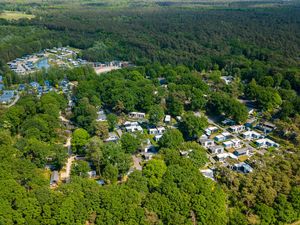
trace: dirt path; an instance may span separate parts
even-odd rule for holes
[[[70,179],[71,170],[72,164],[75,159],[75,156],[70,156],[72,157],[69,157],[67,162],[60,175],[62,181],[68,182]]]

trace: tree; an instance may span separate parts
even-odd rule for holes
[[[90,167],[88,163],[88,162],[82,160],[78,160],[74,162],[72,166],[72,170],[71,171],[72,175],[78,175],[76,176],[87,177],[88,175],[89,170],[90,172]]]
[[[107,139],[109,136],[109,129],[108,129],[109,127],[107,122],[105,121],[102,122],[96,121],[94,123],[95,134],[103,140]]]
[[[109,130],[112,131],[114,130],[116,126],[118,121],[118,117],[114,114],[111,113],[107,115],[107,121],[109,126]]]
[[[89,141],[87,145],[87,156],[91,161],[92,159],[93,164],[96,166],[98,174],[101,175],[101,162],[103,158],[103,154],[102,149],[104,144],[103,143],[99,137],[92,137]]]
[[[181,132],[179,130],[175,129],[170,129],[166,131],[163,136],[160,140],[159,143],[160,147],[167,148],[175,148],[179,146],[180,144],[184,142],[183,136]]]
[[[140,144],[140,140],[136,137],[129,133],[126,133],[122,135],[121,139],[122,149],[127,153],[132,154],[136,152],[137,151]]]
[[[154,160],[150,160],[143,169],[143,173],[148,179],[148,184],[150,189],[157,187],[161,184],[163,175],[164,175],[167,169],[167,166],[166,166],[164,161],[159,159],[152,159]]]
[[[118,175],[118,168],[110,164],[108,164],[104,169],[103,173],[103,177],[107,183],[115,183],[117,181]]]
[[[78,128],[73,132],[72,139],[72,146],[77,154],[85,154],[85,147],[88,142],[90,136],[86,130],[82,128]]]
[[[158,123],[164,118],[164,111],[162,107],[158,105],[154,105],[156,106],[152,106],[149,111],[149,122],[156,125]]]
[[[184,105],[181,100],[177,97],[173,95],[171,95],[167,100],[167,105],[168,111],[171,115],[176,116],[181,116],[181,113],[182,115],[184,109]]]
[[[180,130],[183,134],[185,138],[190,140],[196,138],[203,133],[203,130],[207,127],[208,123],[206,118],[205,117],[201,117],[195,116],[192,112],[188,112],[183,116],[182,120],[179,125],[179,128]]]

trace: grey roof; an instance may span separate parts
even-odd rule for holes
[[[57,183],[59,180],[59,175],[58,171],[53,171],[51,175],[50,182],[50,184]]]

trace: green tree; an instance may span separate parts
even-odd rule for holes
[[[199,136],[203,133],[203,131],[208,125],[207,119],[205,117],[201,117],[195,116],[192,112],[188,112],[183,116],[182,120],[179,125],[179,128],[180,130],[183,134],[185,138],[190,140],[193,139],[197,138]]]
[[[118,121],[118,117],[114,114],[111,113],[107,115],[107,121],[109,126],[109,130],[112,131],[114,130],[116,126]]]
[[[110,164],[109,164],[105,166],[103,173],[103,177],[107,183],[115,183],[117,181],[118,177],[118,168]]]
[[[160,140],[159,143],[160,147],[167,148],[175,148],[179,146],[180,144],[184,142],[183,136],[181,132],[179,130],[175,129],[170,129],[166,131],[163,136]]]
[[[156,125],[157,124],[162,121],[162,120],[164,117],[164,111],[162,107],[158,105],[154,106],[152,106],[149,111],[149,122]]]
[[[85,129],[81,128],[77,128],[73,133],[72,138],[72,147],[78,155],[79,154],[85,154],[85,150],[86,144],[87,144],[90,137],[88,133]]]
[[[154,160],[150,160],[143,169],[143,173],[148,179],[148,184],[150,189],[158,187],[161,184],[163,175],[164,175],[167,169],[167,166],[166,166],[164,161],[159,159],[152,159]]]
[[[121,140],[122,149],[127,153],[131,154],[135,153],[140,145],[140,140],[136,137],[129,133],[126,133],[122,135]]]

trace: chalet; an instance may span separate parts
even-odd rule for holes
[[[233,147],[235,148],[239,148],[243,145],[242,144],[241,140],[237,139],[232,139],[231,142],[233,143]]]
[[[263,138],[263,139],[256,140],[255,144],[260,148],[275,147],[277,148],[281,146],[277,143],[267,138]]]
[[[102,122],[107,120],[106,114],[105,114],[104,110],[101,110],[101,109],[97,112],[98,118],[97,116],[97,121],[98,121]]]
[[[231,126],[230,125],[229,130],[234,133],[239,133],[245,130],[245,126],[243,125],[233,125],[235,126]]]
[[[233,77],[231,76],[221,76],[221,80],[223,80],[224,81],[226,85],[229,85],[232,81],[233,83]]]
[[[156,135],[162,135],[165,131],[166,129],[163,127],[158,127],[156,128],[149,128],[148,130],[149,134]]]
[[[213,146],[209,147],[209,151],[213,154],[220,154],[224,152],[224,147],[221,145],[215,145],[217,146]]]
[[[59,179],[59,175],[58,171],[53,171],[51,175],[50,182],[50,186],[52,187],[56,187],[58,185]]]
[[[214,140],[208,139],[200,139],[200,142],[203,147],[208,148],[215,145]]]
[[[263,122],[265,123],[260,123],[256,128],[262,131],[267,134],[271,132],[276,129],[276,125],[269,122]]]
[[[237,156],[237,157],[246,155],[247,157],[249,154],[249,149],[247,148],[241,148],[243,149],[239,149],[235,150],[233,154]]]
[[[253,127],[253,124],[257,122],[257,118],[253,117],[255,118],[251,118],[247,119],[246,123],[244,124],[246,128],[247,127]]]
[[[105,138],[105,142],[116,142],[120,139],[119,138],[115,133],[111,132],[110,134],[109,132],[109,136],[106,140]]]
[[[164,121],[166,123],[170,123],[171,121],[171,116],[170,115],[166,115]]]
[[[251,166],[244,162],[240,162],[242,163],[234,164],[231,168],[232,170],[243,173],[249,173],[253,172],[253,168]]]
[[[148,130],[149,134],[154,135],[158,134],[158,130],[155,128],[149,128]]]
[[[130,112],[129,115],[129,117],[136,119],[144,119],[145,117],[145,113],[137,112]]]
[[[161,139],[163,135],[155,135],[154,140],[157,142]]]
[[[226,139],[227,138],[223,135],[222,134],[215,136],[214,140],[218,142],[225,141]]]
[[[261,136],[262,135],[255,131],[247,131],[243,133],[242,136],[244,139],[248,140],[259,139]]]
[[[237,159],[237,158],[234,154],[230,153],[222,153],[217,155],[216,155],[215,159],[220,162],[224,162],[228,157],[232,159]]]
[[[231,138],[232,136],[232,134],[228,132],[224,132],[220,134],[224,136],[226,140]]]
[[[218,128],[214,126],[210,126],[212,127],[207,127],[209,128],[205,129],[205,133],[209,136],[214,133],[218,131]]]
[[[232,141],[226,141],[222,143],[225,148],[233,148],[234,145]]]
[[[132,133],[136,132],[140,132],[143,133],[143,130],[141,126],[139,125],[130,125],[132,126],[127,126],[125,127],[126,131]]]
[[[166,129],[163,127],[157,127],[158,133],[159,134],[161,135],[165,133]]]
[[[204,170],[200,170],[200,171],[204,177],[208,178],[214,181],[215,181],[214,177],[214,173],[213,170],[209,169],[202,169]]]

